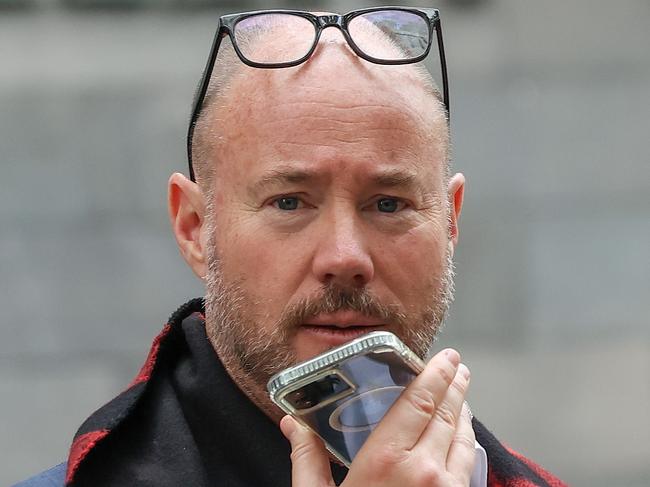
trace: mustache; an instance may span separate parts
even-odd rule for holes
[[[290,334],[309,318],[319,314],[329,314],[339,311],[353,311],[368,317],[379,319],[384,322],[394,324],[400,329],[404,329],[407,324],[407,315],[396,305],[385,305],[375,296],[365,288],[347,288],[334,284],[330,284],[323,287],[320,293],[316,296],[305,298],[287,307],[278,321],[276,329],[284,334]]]

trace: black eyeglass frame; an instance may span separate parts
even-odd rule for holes
[[[449,98],[448,79],[439,10],[432,8],[417,8],[397,6],[382,6],[354,10],[343,15],[335,14],[316,15],[306,11],[282,9],[261,10],[221,16],[204,71],[194,101],[187,136],[187,149],[190,179],[196,182],[192,161],[192,142],[194,130],[202,108],[211,78],[219,47],[223,38],[228,34],[236,54],[243,63],[251,67],[266,69],[271,69],[298,66],[310,58],[317,46],[323,29],[329,27],[335,27],[339,29],[350,47],[360,58],[376,64],[391,65],[410,64],[419,62],[426,58],[430,52],[434,29],[436,33],[443,89],[443,101],[449,118]],[[235,39],[235,28],[238,22],[250,17],[263,14],[286,14],[301,17],[310,21],[314,27],[316,32],[313,44],[306,55],[295,61],[280,63],[261,63],[252,61],[245,57],[239,48]],[[393,10],[409,12],[417,15],[428,21],[429,37],[428,45],[423,54],[412,58],[392,60],[379,59],[368,55],[358,48],[348,31],[348,23],[357,16],[384,10]]]

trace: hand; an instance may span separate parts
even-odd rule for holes
[[[342,487],[452,487],[469,486],[475,455],[475,440],[469,410],[463,400],[469,384],[469,371],[466,366],[460,363],[460,356],[456,351],[449,349],[437,354],[429,363],[424,370],[403,392],[370,436],[353,461]],[[292,478],[292,487],[317,487],[334,486],[329,463],[329,456],[322,442],[316,435],[289,416],[285,416],[280,424],[283,433],[291,442]]]

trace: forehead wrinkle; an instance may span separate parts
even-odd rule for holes
[[[398,108],[385,105],[372,105],[356,104],[348,106],[344,104],[339,106],[312,101],[314,102],[292,103],[287,104],[271,117],[266,117],[258,119],[261,125],[276,125],[279,119],[283,123],[298,121],[302,124],[315,125],[317,129],[325,130],[329,128],[348,130],[355,126],[371,131],[384,130],[395,130],[406,131],[415,133],[423,126],[424,122],[420,117],[415,118],[412,114]]]
[[[381,147],[380,138],[372,136],[369,132],[386,132],[385,128],[370,130],[366,129],[364,134],[359,133],[346,129],[337,129],[329,128],[327,129],[310,129],[309,133],[301,137],[288,137],[279,140],[273,145],[279,148],[283,147],[307,147],[315,149],[321,147],[326,148],[341,149],[341,146],[351,146],[360,145],[361,150],[369,145],[375,150],[391,153],[396,152],[408,154],[417,154],[417,151],[409,150],[409,146],[403,147],[398,147],[394,146],[390,148]],[[399,130],[391,129],[392,134],[396,135],[400,133],[403,133],[413,141],[412,133],[406,130]]]
[[[288,108],[295,107],[296,111],[303,109],[307,110],[307,116],[318,116],[324,110],[328,109],[345,115],[358,116],[367,116],[367,111],[372,111],[378,114],[395,115],[400,119],[421,122],[431,114],[436,114],[437,105],[432,106],[430,111],[422,107],[420,103],[413,103],[413,96],[406,96],[402,90],[396,90],[396,88],[377,79],[364,84],[362,88],[354,88],[349,85],[323,83],[318,79],[314,85],[298,84],[288,95],[278,92],[284,87],[278,86],[279,90],[273,90],[271,96],[266,96],[262,102],[274,113],[276,108],[283,112]],[[308,112],[313,109],[313,113]]]
[[[411,109],[408,105],[401,107],[375,104],[367,105],[356,103],[352,105],[338,105],[330,102],[310,101],[284,103],[284,107],[277,107],[282,101],[268,107],[263,105],[252,111],[249,106],[240,106],[228,111],[228,118],[221,118],[220,124],[225,137],[220,137],[224,143],[250,139],[255,135],[265,137],[270,133],[270,137],[280,142],[283,137],[290,137],[295,142],[296,136],[309,137],[331,133],[340,133],[340,141],[364,140],[366,135],[390,131],[396,136],[402,135],[403,145],[417,141],[425,146],[439,145],[445,142],[445,128],[433,113],[428,117]],[[297,131],[278,130],[279,127],[290,128],[296,127],[296,123],[300,124]]]
[[[310,101],[308,102],[292,102],[280,108],[269,116],[257,117],[253,122],[251,129],[255,131],[254,123],[262,133],[271,132],[278,143],[300,142],[305,140],[318,146],[319,139],[326,139],[326,145],[331,145],[336,142],[349,143],[372,141],[375,146],[390,144],[397,146],[407,146],[415,143],[430,143],[431,133],[420,116],[414,119],[413,114],[393,106],[376,104],[367,105],[359,103],[339,105]]]

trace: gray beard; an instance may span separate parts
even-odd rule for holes
[[[454,265],[451,256],[447,251],[445,268],[437,283],[436,290],[420,313],[408,315],[393,305],[384,305],[365,288],[345,288],[338,286],[324,286],[318,294],[286,307],[278,321],[264,332],[259,322],[252,320],[247,312],[247,307],[256,301],[245,294],[240,282],[225,282],[217,254],[214,240],[211,235],[209,244],[208,271],[206,278],[206,332],[218,356],[232,375],[234,370],[243,375],[244,382],[254,387],[257,391],[248,391],[257,394],[265,394],[267,381],[276,373],[297,363],[296,355],[291,346],[292,339],[305,319],[320,313],[332,313],[339,310],[349,310],[390,323],[396,327],[392,330],[415,353],[423,359],[427,356],[440,330],[453,299],[454,287]]]

